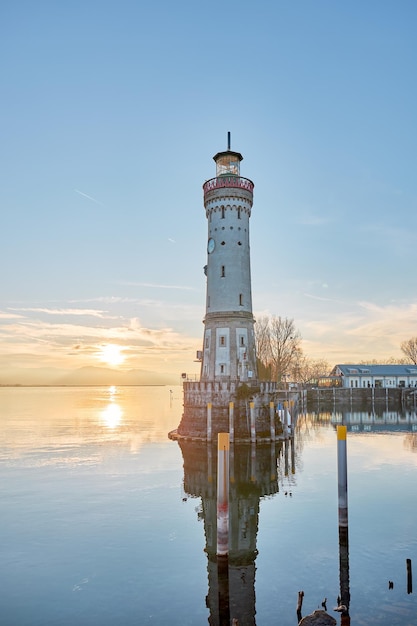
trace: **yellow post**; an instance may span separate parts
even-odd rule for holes
[[[275,429],[275,406],[273,401],[269,403],[270,411],[270,433],[271,441],[275,441],[276,436]]]
[[[256,443],[252,441],[251,444],[251,466],[250,479],[252,483],[256,483]]]
[[[230,448],[229,441],[229,433],[218,433],[218,462],[217,485],[217,555],[228,555],[229,516],[229,452]]]
[[[271,481],[275,480],[277,475],[277,462],[275,452],[275,443],[271,441],[270,452],[270,465],[271,469],[270,476]]]
[[[347,526],[348,522],[348,509],[347,486],[347,449],[346,445],[347,433],[347,427],[344,425],[337,425],[337,447],[338,469],[338,490],[339,512],[339,525]]]
[[[347,427],[344,425],[337,425],[337,450],[338,472],[338,492],[339,514],[339,553],[340,575],[340,590],[341,606],[345,605],[342,614],[342,624],[350,624],[349,609],[350,598],[349,579],[349,556],[348,533],[348,502],[347,479]]]
[[[208,401],[207,406],[207,440],[210,441],[212,440],[212,403]]]
[[[229,428],[230,442],[234,442],[234,402],[230,401],[232,402],[229,402]]]
[[[250,402],[250,419],[251,437],[251,441],[254,442],[256,441],[256,437],[255,416],[255,406],[254,401]]]

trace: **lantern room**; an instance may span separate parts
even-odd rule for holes
[[[217,153],[213,158],[216,163],[216,177],[227,176],[240,176],[240,162],[243,158],[240,153],[229,150]]]

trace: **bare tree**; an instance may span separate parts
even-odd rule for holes
[[[270,329],[270,318],[266,315],[261,317],[257,318],[255,328],[256,353],[258,359],[262,365],[266,368],[268,367],[271,361],[271,352]]]
[[[417,365],[417,337],[413,337],[401,343],[401,350],[412,363]]]
[[[256,339],[257,355],[261,366],[260,371],[264,376],[268,375],[274,380],[281,382],[286,376],[290,375],[292,365],[298,358],[301,349],[300,345],[301,337],[295,327],[293,319],[272,316],[272,317],[265,316],[258,319],[255,327],[256,335]]]
[[[304,384],[311,380],[324,376],[328,376],[331,370],[331,366],[326,360],[322,359],[315,360],[308,357],[301,352],[299,358],[294,364],[291,372],[291,376],[294,381]]]
[[[272,316],[270,324],[271,332],[271,343],[272,365],[276,381],[281,382],[290,372],[292,363],[296,360],[301,349],[300,344],[301,340],[301,336],[295,327],[293,319]]]
[[[371,359],[358,361],[360,365],[384,365],[403,364],[407,364],[409,361],[409,359],[392,357],[389,357],[385,359]]]

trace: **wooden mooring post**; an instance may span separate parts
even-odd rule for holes
[[[218,433],[218,459],[217,466],[218,470],[217,475],[217,555],[223,556],[228,554],[229,544],[229,452],[230,448],[229,441],[229,433]]]
[[[338,503],[339,525],[339,554],[340,596],[341,600],[339,609],[343,617],[347,618],[341,623],[350,623],[349,613],[350,597],[349,572],[349,556],[348,533],[348,492],[347,469],[347,427],[344,425],[337,425],[337,450],[338,472]]]
[[[230,401],[229,404],[229,439],[230,443],[234,443],[234,402]]]
[[[208,401],[207,406],[207,440],[210,441],[212,440],[212,403]]]

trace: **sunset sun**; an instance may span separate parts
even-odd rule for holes
[[[104,362],[109,365],[114,366],[119,365],[124,362],[125,358],[123,354],[121,346],[116,345],[112,344],[108,344],[101,346],[100,351],[98,355],[99,360]]]

